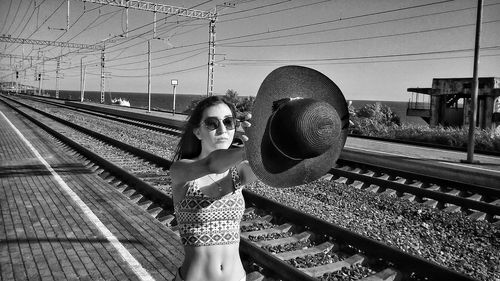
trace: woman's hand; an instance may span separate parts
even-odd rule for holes
[[[244,143],[248,141],[249,139],[245,134],[245,128],[251,127],[251,123],[249,121],[252,117],[251,113],[247,113],[247,114],[239,118],[240,122],[240,126],[236,129],[234,139],[232,146],[235,147],[244,147]]]

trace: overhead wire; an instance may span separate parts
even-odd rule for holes
[[[279,32],[314,26],[341,21],[350,19],[354,19],[371,16],[378,15],[406,10],[424,7],[433,5],[442,4],[442,3],[454,1],[455,0],[445,0],[443,1],[437,2],[417,5],[400,8],[393,9],[364,14],[358,15],[342,18],[331,20],[322,21],[314,23],[300,25],[283,28],[278,29],[274,30],[268,30],[263,32],[259,32],[255,33],[232,37],[231,39],[235,39],[248,37]],[[223,40],[229,40],[228,38]]]
[[[4,19],[4,22],[2,26],[1,31],[3,32],[4,27],[6,26],[6,21],[7,23],[8,15],[10,14],[10,10],[12,5],[12,2],[14,1],[10,0],[9,7],[6,15]]]
[[[342,39],[322,41],[307,42],[299,43],[268,44],[264,45],[242,45],[222,44],[218,45],[222,47],[237,48],[255,48],[280,47],[297,46],[316,45],[336,43],[343,42],[350,42],[364,40],[373,39],[377,39],[393,37],[407,35],[419,34],[431,32],[441,31],[460,28],[469,27],[474,27],[476,23],[470,23],[472,24],[467,24],[452,26],[437,28],[414,31],[405,32],[381,35],[362,37],[356,38]],[[492,20],[483,22],[483,24],[489,24],[493,23],[500,22],[500,20]]]
[[[181,58],[177,60],[167,62],[159,65],[151,66],[151,68],[156,68],[161,67],[179,62],[184,61],[188,59],[192,58],[203,53],[204,53],[204,49],[203,51],[195,53],[195,54],[185,57]],[[141,68],[125,69],[115,68],[112,66],[108,67],[108,68],[113,70],[128,71],[134,71],[148,69],[148,67]],[[156,61],[159,58],[155,58]]]
[[[286,11],[302,8],[316,5],[321,4],[328,2],[331,2],[331,0],[324,0],[322,1],[313,3],[309,3],[298,6],[291,7],[275,11],[271,11],[254,15],[244,16],[245,17],[234,18],[223,20],[219,20],[219,23],[223,23],[233,21],[245,19],[272,14],[276,13],[280,13]],[[223,17],[233,15],[237,13],[247,12],[248,11],[262,8],[266,8],[277,4],[288,3],[291,1],[289,0],[285,0],[287,1],[278,2],[278,3],[261,6],[256,8],[247,10],[228,13],[220,15],[220,17]]]
[[[9,25],[9,26],[6,31],[5,33],[8,34],[13,24],[17,19],[17,16],[20,9],[21,5],[23,1],[24,0],[20,0],[19,3],[19,4],[14,15],[12,20]]]
[[[36,33],[40,28],[42,26],[55,14],[66,0],[62,0],[60,5],[44,20],[40,26],[39,26],[27,37],[24,39],[28,39]],[[18,47],[23,44],[18,43],[16,47],[10,52],[12,52],[18,48]]]
[[[191,9],[201,5],[205,4],[212,1],[208,0],[210,1],[205,1],[192,7],[193,8],[188,8]],[[140,29],[141,28],[149,25],[150,24],[145,24],[147,25],[144,25],[129,31],[129,32]],[[75,53],[75,51],[70,51],[63,55],[60,56],[65,56],[72,53]],[[167,19],[166,18],[170,16],[171,15],[168,15],[164,18],[159,20]],[[120,35],[118,35],[111,38],[107,38],[109,39],[116,38]],[[90,51],[85,53],[90,54],[94,52],[92,51]],[[64,3],[63,1],[61,4]],[[45,1],[47,0],[42,0]],[[56,10],[57,12],[57,9]],[[50,19],[50,16],[49,17]]]
[[[224,62],[229,62],[228,66],[229,65],[235,65],[234,63],[235,59],[232,64],[230,60],[224,60]],[[405,56],[403,55],[412,56],[417,54],[399,54]],[[359,59],[365,59],[370,57],[357,57],[358,60]],[[287,30],[292,29],[299,28],[301,27],[292,27],[287,29]],[[226,39],[218,40],[218,41],[234,39],[236,38],[228,38],[230,39]],[[431,54],[429,53],[420,53],[419,55],[427,54]],[[122,76],[124,77],[137,77],[135,76]],[[451,2],[449,1],[442,1],[438,3],[447,2]],[[206,44],[206,42],[202,42],[204,43],[196,43],[199,44]],[[249,36],[255,36],[255,34],[251,34],[253,35],[246,35]],[[449,51],[451,52],[455,52],[460,50],[456,50],[454,51]],[[446,53],[446,51],[441,51],[441,53]],[[199,67],[195,67],[195,69],[201,67],[201,66],[197,66]],[[112,75],[118,77],[122,77],[117,75],[116,75]],[[343,18],[342,20],[349,19],[347,18]],[[397,36],[395,35],[386,35],[389,36]],[[257,62],[260,63],[264,61],[265,60]],[[195,45],[197,44],[191,44],[191,46]],[[206,66],[206,64],[202,65],[202,66]],[[169,74],[173,72],[170,72],[166,74]],[[262,40],[267,40],[265,39],[259,39]],[[363,39],[357,39],[360,40],[365,40]],[[350,58],[352,59],[356,59],[356,58]],[[431,5],[429,4],[424,4],[427,5]],[[445,59],[449,59],[447,58],[442,58]],[[363,15],[361,16],[365,16],[367,15]],[[352,17],[350,18],[354,18],[356,17]],[[448,28],[452,28],[454,27],[450,27]],[[278,31],[274,31],[272,32],[276,32]],[[371,57],[372,59],[375,57]],[[188,69],[192,69],[194,68],[190,68]],[[355,16],[358,17],[360,16]],[[320,23],[315,23],[318,24]],[[268,33],[267,31],[266,34]],[[240,42],[235,42],[238,43]],[[379,58],[381,57],[376,57]],[[343,58],[346,59],[348,58]]]
[[[28,14],[32,3],[35,4],[35,2],[33,1],[29,1],[29,3],[26,9],[26,13],[25,11],[23,18],[20,21],[20,23],[23,23],[25,19]],[[13,30],[11,34],[15,34],[17,31],[21,26],[21,24],[18,24],[16,28]]]
[[[469,52],[474,50],[470,48],[465,49],[457,49],[436,51],[420,52],[408,53],[388,54],[382,55],[360,56],[345,57],[325,58],[318,58],[296,59],[225,59],[224,62],[257,63],[265,62],[280,63],[291,63],[289,62],[298,63],[302,63],[324,61],[341,61],[348,60],[373,59],[386,58],[401,57],[410,56],[431,55],[444,54],[462,52]],[[481,50],[496,50],[500,49],[500,45],[484,47],[482,47]]]
[[[445,0],[443,1],[423,4],[406,7],[376,12],[359,15],[349,17],[341,19],[329,20],[316,23],[302,25],[275,30],[271,31],[261,32],[243,35],[220,39],[216,40],[220,43],[221,42],[242,38],[251,37],[253,36],[267,34],[301,28],[317,25],[329,23],[342,20],[359,18],[363,17],[370,16],[399,11],[411,9],[428,6],[454,1],[455,0]],[[198,45],[207,44],[209,41],[202,41],[204,42],[194,43],[185,46],[194,46]]]
[[[33,15],[45,1],[48,1],[46,0],[41,0],[43,1],[38,4],[39,5],[34,5],[33,11],[30,15],[28,20],[25,24],[20,32],[16,37],[20,37],[22,33],[23,33],[31,19],[34,18]]]
[[[236,44],[252,42],[269,40],[274,39],[279,39],[291,37],[295,37],[303,35],[308,35],[320,33],[331,31],[335,31],[368,26],[386,23],[396,22],[401,21],[425,17],[434,16],[462,11],[473,9],[477,7],[467,7],[469,8],[464,8],[431,13],[427,14],[411,16],[404,17],[402,18],[383,20],[373,22],[351,25],[347,26],[330,28],[313,31],[309,31],[297,33],[281,35],[269,37],[252,39],[233,42],[228,43],[231,44]],[[221,44],[219,42],[230,41],[236,38],[226,38],[224,39],[218,39],[219,45],[220,46],[228,44]],[[500,5],[500,3],[486,4],[485,7],[497,5]],[[254,36],[254,34],[250,34],[248,37]]]
[[[473,58],[473,55],[467,55],[465,56],[438,57],[426,58],[404,59],[382,60],[360,61],[333,62],[331,61],[323,62],[319,61],[309,62],[303,62],[303,65],[342,65],[346,64],[350,65],[357,64],[383,63],[404,62],[409,62],[430,61],[445,60],[456,59]],[[256,64],[240,63],[228,63],[224,65],[228,66],[269,66],[278,64],[282,63],[272,62],[274,63],[260,63]],[[499,57],[500,53],[498,54],[484,54],[480,57]]]

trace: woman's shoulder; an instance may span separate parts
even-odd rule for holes
[[[172,178],[172,184],[178,185],[182,183],[187,181],[183,180],[183,174],[187,171],[189,171],[189,165],[196,161],[197,160],[191,159],[181,159],[174,161],[171,165],[169,169],[171,180]]]
[[[171,167],[173,167],[184,164],[188,164],[196,161],[196,159],[179,159],[173,162]]]
[[[240,178],[242,184],[244,185],[249,184],[253,182],[257,179],[250,165],[248,160],[244,160],[239,163],[236,167],[238,171]]]

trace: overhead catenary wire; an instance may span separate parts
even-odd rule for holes
[[[10,0],[9,5],[9,6],[6,16],[5,16],[3,24],[1,28],[2,33],[3,33],[3,29],[5,28],[8,17],[8,16],[10,13],[11,8],[12,4],[12,2],[14,1]]]
[[[441,1],[436,3],[432,3],[413,6],[406,7],[395,9],[388,10],[384,11],[380,11],[372,13],[360,15],[349,17],[350,18],[357,18],[372,15],[384,13],[387,13],[395,11],[399,11],[408,9],[412,9],[418,7],[433,5],[451,1],[452,0],[447,0],[445,1]],[[206,44],[207,41],[204,41],[204,42],[193,44],[188,45],[188,46],[192,46],[197,45]],[[299,26],[288,28],[286,29],[294,29],[302,27],[309,26],[310,25],[302,25],[304,26]],[[108,49],[121,44],[125,43],[126,42],[122,42],[109,47]],[[227,40],[234,39],[240,37],[234,37],[229,39],[224,39]],[[245,35],[245,37],[248,36],[253,36],[257,34],[252,34],[250,35]],[[145,25],[134,29],[135,30],[148,25]],[[318,24],[322,24],[326,22],[321,22],[322,23],[314,23],[314,25]],[[281,31],[279,30],[275,30],[277,31],[272,31],[274,32]],[[219,42],[223,40],[218,40]],[[327,22],[331,22],[332,21],[327,21]],[[265,32],[268,33],[270,32]]]
[[[298,33],[288,34],[275,36],[262,38],[257,38],[246,40],[227,43],[230,44],[238,44],[251,42],[264,41],[274,39],[279,39],[291,37],[295,37],[303,35],[309,35],[321,33],[325,32],[342,30],[354,28],[370,26],[379,24],[395,22],[425,17],[442,15],[443,14],[458,12],[467,10],[476,9],[476,7],[466,7],[468,8],[463,8],[425,14],[421,15],[409,16],[401,18],[384,20],[376,21],[367,23],[357,24],[347,26],[330,28],[313,31],[302,32]],[[226,38],[218,40],[221,42],[230,41],[239,38]],[[493,3],[484,6],[491,6],[500,5],[500,3]],[[250,34],[246,37],[251,37],[256,34]],[[222,44],[218,45],[222,46]]]
[[[212,1],[205,1],[192,7],[193,8],[194,8],[201,5],[211,2]],[[74,53],[77,51],[70,51],[63,55],[60,57],[68,55],[72,53]],[[57,11],[60,6],[54,11],[54,13],[50,16],[48,17],[44,23]],[[135,29],[136,30],[138,29],[146,26],[150,24],[146,24],[146,25],[141,26]],[[88,54],[92,54],[92,51],[88,51],[90,52],[85,52]],[[119,36],[118,34],[117,36],[111,37],[114,38],[115,38]],[[168,16],[164,18],[164,19],[168,17],[170,15],[166,15]],[[60,3],[63,4],[64,2]],[[37,30],[39,28],[38,26]],[[32,32],[31,36],[33,34]],[[39,64],[38,62],[37,66]],[[40,25],[41,26],[44,24]],[[163,20],[162,18],[161,20]],[[132,29],[131,31],[133,31]]]
[[[219,39],[218,42],[227,42],[222,40],[236,40],[233,38],[227,38],[225,39]],[[117,52],[116,48],[113,48],[115,45],[112,46],[108,47],[113,49],[113,52]],[[226,63],[227,61],[228,65],[235,65],[233,64],[232,64],[228,61],[227,60],[222,62]],[[248,41],[265,40],[267,39],[265,39],[255,39],[251,40]],[[185,47],[187,46],[180,46],[176,49],[180,49]],[[324,63],[341,63],[339,62],[328,62],[328,61]],[[206,44],[206,40],[205,42],[196,43],[199,44]],[[233,42],[231,43],[227,43],[230,44],[235,44],[239,42]],[[119,51],[122,52],[126,51],[123,49]],[[219,44],[218,46],[223,46],[223,44]],[[121,76],[114,75],[112,76],[119,77]],[[284,35],[287,36],[295,36],[293,35]],[[442,59],[450,59],[448,58],[439,58]],[[193,46],[193,44],[188,44],[191,46]],[[345,18],[341,19],[343,20],[347,19]],[[255,34],[250,35],[253,36],[255,36]],[[128,57],[131,57],[135,55],[132,55]],[[118,59],[121,59],[121,57],[118,57]],[[352,62],[355,63],[359,63],[357,62]],[[128,65],[126,64],[121,64],[124,65]],[[397,35],[393,35],[391,36],[395,36]],[[363,39],[359,39],[357,40],[361,40]],[[126,43],[125,41],[122,43]],[[115,46],[119,46],[118,44]],[[366,62],[364,63],[368,63],[370,62]],[[453,27],[448,27],[451,28]],[[391,35],[386,35],[389,36]],[[262,62],[257,62],[260,63]]]
[[[279,63],[288,62],[286,63],[293,62],[295,63],[302,62],[333,61],[353,60],[366,59],[374,59],[385,58],[400,57],[409,56],[432,55],[445,54],[450,53],[465,52],[469,52],[474,49],[468,48],[466,49],[458,49],[435,51],[421,52],[407,53],[387,54],[379,55],[363,56],[341,57],[312,58],[302,59],[226,59],[225,62],[246,62],[250,63],[269,62],[275,62]],[[500,49],[500,44],[495,46],[481,47],[482,50],[496,50]]]
[[[414,31],[397,33],[382,35],[370,36],[354,38],[343,39],[320,41],[297,43],[270,44],[252,45],[244,45],[222,44],[218,44],[222,47],[237,48],[257,48],[255,47],[264,48],[273,47],[296,46],[316,45],[336,43],[343,42],[350,42],[363,40],[376,39],[386,38],[407,35],[421,34],[423,33],[441,31],[460,28],[469,27],[474,27],[476,23],[470,23],[472,24],[467,24],[452,26]],[[492,20],[483,22],[483,24],[488,24],[500,22],[500,18],[499,20]]]
[[[32,12],[28,18],[28,20],[24,25],[22,29],[17,36],[18,37],[20,37],[22,33],[23,33],[27,26],[30,21],[34,18],[33,15],[46,0],[42,0],[38,5],[34,5],[33,11]]]
[[[113,44],[112,46],[107,46],[108,50],[107,54],[110,55],[109,49],[113,47],[115,45],[120,45],[126,43],[126,41],[130,41],[132,39],[130,39],[128,40]],[[136,29],[129,30],[129,32],[132,32],[139,29],[147,26],[151,24],[149,22],[148,24],[134,28]],[[132,38],[133,39],[135,39],[150,32],[151,31],[149,31],[141,34]],[[206,1],[204,2],[199,4],[192,7],[193,8],[194,8],[200,5],[210,2],[211,1]],[[119,35],[115,36],[107,39],[116,38],[120,36],[121,35]],[[90,51],[87,52],[87,54],[91,54],[96,52]],[[68,55],[75,52],[69,52],[64,55]],[[161,19],[162,20],[167,18],[171,15],[167,15],[165,18]],[[141,42],[144,42],[148,40],[145,40]],[[125,47],[128,48],[130,47]],[[137,43],[136,45],[138,45]]]
[[[40,28],[42,26],[53,16],[66,1],[67,0],[62,0],[60,5],[43,21],[41,25],[36,28],[30,35],[25,38],[26,39],[28,39],[36,33]],[[17,45],[12,52],[16,49],[23,44],[17,44]]]
[[[11,34],[15,34],[20,27],[21,27],[21,23],[23,23],[30,10],[30,8],[33,2],[33,5],[35,5],[35,2],[33,1],[29,1],[29,3],[24,14],[23,18],[20,21],[19,20],[20,24],[18,24],[16,28],[11,32]]]
[[[332,0],[324,0],[319,2],[309,3],[297,6],[286,8],[281,9],[279,10],[256,14],[257,15],[251,15],[237,18],[233,18],[224,20],[219,20],[219,23],[225,23],[227,22],[240,20],[263,16],[276,13],[280,13],[286,11],[302,8],[330,2]],[[291,1],[287,0],[280,2],[266,5],[242,11],[238,11],[224,14],[219,16],[221,17],[221,18],[239,13],[247,12],[248,11],[262,8],[266,8],[279,4],[288,3]]]
[[[435,57],[427,58],[416,58],[412,59],[398,58],[390,60],[382,60],[378,59],[374,60],[366,60],[352,61],[352,60],[341,62],[343,61],[319,61],[303,62],[302,65],[347,65],[362,64],[385,63],[408,62],[433,61],[445,60],[468,59],[472,58],[474,55],[465,55],[463,56]],[[283,62],[271,62],[267,63],[263,62],[250,63],[246,62],[238,63],[239,62],[221,61],[226,63],[224,64],[229,67],[234,66],[243,66],[247,67],[256,66],[266,66],[281,65]],[[480,57],[500,57],[500,53],[496,54],[484,54]]]
[[[11,22],[10,22],[9,26],[5,32],[7,34],[9,34],[9,32],[13,24],[17,19],[17,16],[23,1],[24,0],[20,0],[15,13],[13,17]]]
[[[374,12],[373,13],[369,13],[347,17],[340,19],[330,20],[309,24],[301,25],[279,29],[271,31],[261,32],[242,35],[227,38],[217,39],[219,46],[221,42],[229,41],[236,39],[251,37],[259,35],[266,35],[272,33],[297,29],[313,26],[344,20],[351,19],[355,19],[370,16],[376,15],[405,10],[434,5],[454,1],[452,0],[445,0],[445,1],[416,5],[400,8]],[[187,47],[207,44],[208,41],[203,41],[203,42],[188,44]],[[113,47],[117,46],[125,42],[114,45]]]

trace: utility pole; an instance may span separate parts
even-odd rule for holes
[[[101,51],[101,74],[100,93],[100,103],[103,104],[104,104],[105,100],[105,75],[104,71],[105,63],[105,49],[103,46],[103,49]]]
[[[70,23],[70,0],[67,0],[67,22],[66,31],[70,30],[69,29]]]
[[[148,113],[151,112],[151,40],[148,40]]]
[[[43,89],[43,80],[45,76],[45,67],[44,69],[45,62],[45,58],[43,50],[42,52],[42,71],[40,75],[39,73],[39,95],[41,96],[43,92],[42,87]]]
[[[56,89],[55,96],[58,100],[59,96],[59,80],[60,64],[60,57],[57,58],[56,67]]]
[[[80,91],[81,89],[80,101],[83,102],[84,100],[84,96],[85,80],[86,66],[83,65],[83,58],[87,57],[86,56],[82,56],[80,62],[81,60],[80,67],[81,65],[80,78]]]
[[[126,13],[126,30],[125,37],[128,38],[128,34],[129,32],[128,33],[129,28],[128,30],[129,16],[129,0],[126,0],[126,9],[125,7]]]
[[[26,44],[39,45],[52,46],[73,48],[86,49],[101,50],[102,54],[101,63],[101,102],[103,102],[104,92],[104,45],[94,44],[95,45],[62,42],[45,40],[40,40],[20,38],[14,38],[4,35],[0,35],[0,42],[15,43]],[[44,70],[44,64],[46,60],[61,59],[62,55],[61,56],[45,59],[45,56],[43,54],[42,61],[42,72],[37,74],[37,78],[39,82],[39,95],[42,95],[43,80],[45,76]],[[39,59],[39,53],[38,56]]]
[[[473,91],[471,95],[471,100],[469,114],[469,130],[467,152],[467,160],[462,161],[468,163],[478,163],[478,161],[474,161],[475,130],[476,125],[477,113],[478,87],[479,86],[478,79],[479,52],[480,46],[480,37],[482,21],[482,12],[483,0],[478,0],[477,15],[476,25],[475,42],[474,55],[473,78]]]
[[[209,46],[208,69],[207,96],[213,95],[214,74],[215,38],[215,25],[217,17],[217,6],[214,11],[205,11],[190,9],[163,4],[149,2],[138,0],[113,1],[109,0],[82,0],[80,1],[94,3],[104,5],[108,5],[122,7],[126,8],[127,16],[129,8],[153,12],[154,16],[153,36],[156,37],[156,14],[160,13],[209,20]],[[222,5],[225,7],[234,7],[234,4],[227,2]]]
[[[19,74],[19,72],[16,68],[16,81],[15,79],[16,85],[16,94],[20,93],[19,92],[19,84],[18,80]]]
[[[216,19],[211,19],[209,25],[209,42],[208,63],[208,71],[207,92],[207,96],[212,96],[213,94],[214,80],[214,69],[215,47],[215,25]]]
[[[157,11],[153,12],[154,16],[153,21],[153,38],[156,38],[156,29],[157,31],[156,26],[157,16],[157,12],[155,12]]]
[[[175,112],[176,108],[175,110],[176,100],[176,86],[178,85],[178,81],[177,79],[173,79],[172,78],[171,83],[173,86],[173,96],[172,111],[172,115],[175,115]]]

